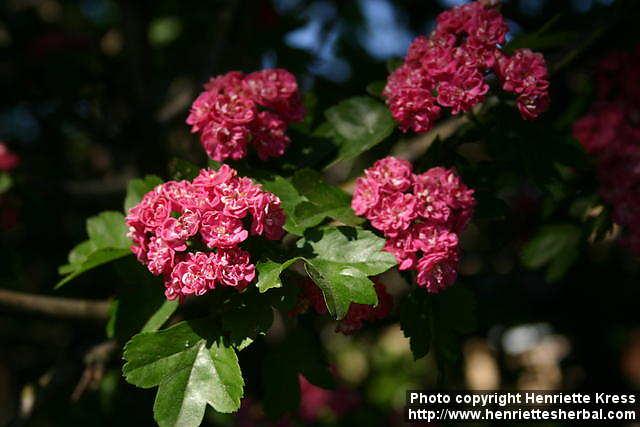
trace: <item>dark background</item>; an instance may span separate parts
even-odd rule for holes
[[[0,248],[0,287],[24,292],[104,300],[114,295],[117,276],[109,267],[87,274],[56,293],[57,267],[65,263],[68,250],[84,238],[84,219],[105,209],[120,209],[128,179],[152,172],[167,178],[169,160],[177,156],[204,166],[204,153],[184,122],[190,104],[207,77],[235,69],[246,71],[277,66],[295,72],[304,91],[317,97],[316,120],[327,107],[348,96],[365,94],[367,84],[387,78],[387,60],[402,57],[414,36],[430,32],[438,12],[461,2],[412,0],[310,1],[286,0],[224,1],[6,0],[0,3],[0,136],[22,159],[12,190],[2,196],[1,209],[10,210],[16,221],[4,220]],[[543,52],[552,70],[552,109],[540,123],[522,125],[519,141],[533,156],[534,167],[521,175],[521,164],[506,155],[487,169],[488,191],[500,191],[510,202],[506,218],[473,227],[467,240],[467,255],[461,268],[462,279],[477,295],[479,328],[467,344],[456,381],[469,386],[469,370],[498,379],[497,386],[581,389],[636,389],[640,384],[640,329],[638,325],[638,267],[635,259],[614,243],[584,247],[576,263],[559,283],[547,283],[543,273],[524,271],[518,264],[519,249],[539,224],[570,217],[570,204],[580,195],[593,195],[597,186],[591,162],[570,137],[570,124],[586,110],[593,95],[592,70],[600,57],[612,49],[631,49],[638,40],[638,2],[523,0],[503,1],[502,12],[509,20],[510,40]],[[85,369],[85,355],[104,340],[104,322],[87,319],[68,320],[39,316],[0,306],[0,425],[150,425],[153,393],[134,389],[120,381],[118,355],[106,365],[103,380],[94,382],[75,402],[70,398]],[[387,389],[404,391],[408,385],[430,385],[429,365],[406,365],[391,357],[392,363],[371,364],[367,380],[351,381],[363,390],[362,407],[385,416],[376,420],[383,426],[398,409],[398,398]],[[546,167],[565,154],[559,147],[570,147],[577,177],[561,185],[545,180]],[[366,354],[373,344],[371,335],[350,343],[330,341],[329,348],[339,364],[343,348]],[[495,147],[499,147],[517,116],[496,108]],[[380,332],[393,348],[407,345],[389,330]],[[358,164],[345,175],[359,175]],[[522,39],[542,29],[537,38]]]

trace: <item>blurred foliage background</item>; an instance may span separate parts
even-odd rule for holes
[[[184,122],[189,106],[207,77],[234,69],[249,71],[265,67],[285,67],[296,74],[304,91],[314,95],[313,124],[318,124],[325,109],[348,96],[365,94],[370,83],[386,80],[389,64],[403,55],[414,36],[430,32],[439,11],[464,2],[453,0],[260,0],[248,1],[138,0],[6,0],[0,3],[0,136],[23,161],[13,174],[14,186],[1,198],[0,288],[49,295],[69,249],[84,238],[84,218],[106,209],[120,209],[128,179],[152,172],[167,178],[173,157],[205,165],[204,153]],[[601,56],[614,49],[631,49],[638,41],[639,2],[599,0],[504,0],[502,10],[509,19],[509,48],[526,46],[544,52],[552,73],[552,108],[538,123],[523,123],[503,102],[485,106],[477,124],[448,119],[428,134],[417,137],[397,135],[356,160],[339,164],[326,170],[330,182],[347,184],[375,159],[391,151],[409,157],[421,168],[438,164],[456,165],[481,201],[475,221],[465,237],[460,282],[476,295],[477,328],[463,341],[463,354],[448,380],[452,386],[477,389],[637,389],[640,385],[640,326],[638,322],[638,261],[614,243],[616,231],[598,197],[593,163],[571,137],[570,124],[586,110],[593,96],[593,68]],[[120,360],[105,341],[104,316],[64,319],[0,306],[0,425],[152,425],[152,393],[135,389],[120,379]],[[329,409],[319,417],[319,424],[400,424],[406,389],[437,385],[431,357],[414,362],[407,342],[397,325],[387,325],[347,338],[334,333],[330,322],[320,336],[343,387],[357,394],[357,406],[341,419]],[[116,269],[107,267],[86,275],[54,295],[104,301],[113,296],[120,281]],[[207,413],[206,421],[214,425],[257,425],[250,408],[237,418]],[[259,345],[241,361],[248,375],[261,363]],[[302,132],[292,144],[304,144]]]

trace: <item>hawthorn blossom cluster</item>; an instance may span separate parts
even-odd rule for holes
[[[467,188],[454,171],[440,167],[435,167],[422,174],[414,174],[411,165],[408,161],[389,157],[376,161],[373,166],[366,170],[364,176],[357,179],[351,205],[357,215],[366,217],[374,228],[383,232],[386,239],[385,250],[393,254],[398,261],[400,270],[417,270],[416,280],[419,286],[424,287],[430,292],[436,293],[453,284],[457,275],[456,271],[459,258],[458,237],[472,216],[475,204],[473,190]]]
[[[445,11],[437,17],[435,29],[429,37],[419,36],[412,42],[402,65],[390,75],[383,93],[392,114],[402,131],[426,132],[431,129],[446,107],[454,115],[469,110],[484,99],[490,88],[486,79],[492,71],[499,79],[503,90],[517,95],[516,103],[522,117],[528,120],[535,119],[548,108],[549,101],[547,68],[543,56],[528,49],[518,49],[511,57],[501,51],[501,47],[504,43],[508,28],[504,19],[496,7],[481,1],[476,1]]]
[[[389,315],[393,306],[393,298],[388,294],[384,285],[380,283],[375,283],[375,289],[378,299],[378,304],[374,306],[363,304],[352,303],[345,317],[339,321],[336,327],[336,332],[340,332],[346,335],[351,335],[363,327],[365,323],[383,319]],[[317,314],[326,315],[328,311],[322,292],[311,280],[306,280],[301,283],[301,289],[296,307],[289,314],[293,316],[306,312],[311,307]]]
[[[289,72],[283,69],[266,69],[245,75],[237,70],[212,78],[204,86],[204,90],[193,103],[186,122],[191,126],[191,132],[199,134],[202,146],[212,159],[221,162],[229,158],[235,160],[243,158],[247,155],[249,145],[253,146],[261,160],[282,156],[290,141],[286,133],[289,123],[301,121],[306,115],[295,77]]]
[[[600,194],[605,201],[612,206],[614,221],[624,228],[623,243],[635,253],[640,255],[640,44],[633,52],[617,52],[606,57],[600,64],[597,71],[597,98],[588,113],[574,123],[573,130],[574,137],[580,142],[587,152],[597,158],[597,167],[600,184]]]
[[[144,196],[139,204],[130,209],[126,220],[133,243],[131,248],[138,260],[146,266],[152,274],[164,276],[165,296],[171,300],[191,295],[201,295],[218,286],[229,286],[241,291],[255,278],[255,266],[251,262],[249,253],[239,246],[251,235],[260,235],[273,241],[282,238],[285,216],[278,197],[264,190],[247,178],[238,176],[235,170],[223,164],[218,171],[203,169],[193,181],[170,181],[160,185]]]

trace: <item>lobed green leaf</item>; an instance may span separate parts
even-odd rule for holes
[[[238,410],[243,392],[244,383],[235,350],[219,337],[215,338],[217,328],[210,324],[211,319],[203,319],[199,321],[182,322],[168,329],[153,333],[146,332],[134,336],[125,347],[124,356],[126,363],[123,368],[123,374],[128,382],[142,388],[158,387],[154,409],[154,416],[160,426],[196,426],[200,424],[207,404],[211,405],[217,412],[232,412]]]
[[[389,111],[383,103],[370,97],[354,97],[341,102],[325,111],[325,116],[329,125],[324,125],[322,133],[326,136],[330,136],[338,147],[338,153],[333,163],[344,160],[353,158],[377,145],[390,135],[395,127],[395,123]]]

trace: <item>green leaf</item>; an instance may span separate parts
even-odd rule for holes
[[[304,229],[297,221],[295,214],[295,207],[306,199],[298,193],[291,181],[279,176],[276,176],[272,179],[260,181],[264,189],[277,195],[281,201],[281,205],[287,216],[286,221],[284,226],[285,230],[293,234],[302,235]]]
[[[227,333],[233,345],[240,350],[244,348],[248,345],[259,335],[264,335],[271,326],[273,322],[273,311],[269,300],[251,288],[245,292],[233,296],[228,304],[231,305],[231,309],[225,312],[222,318],[222,330]]]
[[[200,171],[200,167],[188,161],[178,158],[173,158],[169,163],[168,167],[171,175],[175,180],[192,180],[198,175]]]
[[[386,81],[374,81],[366,86],[366,91],[371,95],[377,98],[382,98],[382,93],[386,85]]]
[[[280,278],[280,274],[286,269],[301,258],[297,257],[288,260],[283,263],[279,263],[271,260],[261,261],[256,264],[256,268],[258,272],[258,280],[256,284],[261,294],[270,289],[283,287]]]
[[[334,186],[327,184],[319,173],[309,169],[304,169],[296,172],[290,180],[277,176],[260,182],[265,189],[275,194],[281,199],[283,208],[287,216],[284,228],[292,234],[302,235],[306,229],[318,225],[327,218],[331,218],[348,225],[358,225],[364,221],[355,215],[350,206],[351,198],[346,192]]]
[[[124,212],[127,213],[131,208],[139,203],[144,195],[155,188],[157,186],[164,182],[158,177],[154,175],[148,175],[141,179],[134,179],[129,181],[124,206]]]
[[[126,249],[130,246],[131,242],[127,236],[127,228],[123,214],[119,212],[107,211],[88,219],[86,224],[87,232],[90,241],[99,249],[107,248]]]
[[[305,252],[306,269],[310,276],[322,291],[330,313],[338,319],[343,318],[352,302],[373,305],[377,304],[377,296],[374,289],[374,283],[367,277],[382,273],[396,264],[395,256],[382,250],[385,241],[371,232],[351,227],[328,227],[321,230],[315,230],[306,234],[297,244]]]
[[[6,172],[0,172],[0,194],[2,194],[6,192],[11,188],[13,184],[13,180],[10,174]]]
[[[307,200],[296,206],[294,213],[299,223],[306,229],[314,226],[320,223],[327,217],[335,219],[347,225],[357,225],[363,222],[361,218],[355,215],[351,207],[351,196],[339,188],[326,183],[318,172],[308,169],[303,169],[295,173],[292,179],[292,183],[295,189]]]
[[[335,133],[333,138],[338,147],[338,154],[334,162],[353,158],[366,151],[381,142],[391,134],[395,126],[394,121],[389,111],[384,104],[370,97],[354,97],[341,102],[325,111],[325,117]]]
[[[579,227],[569,224],[559,224],[557,225],[549,225],[541,227],[534,237],[524,246],[521,255],[522,264],[527,268],[532,269],[537,269],[547,265],[547,273],[546,277],[549,282],[554,282],[560,280],[565,274],[579,255],[579,249],[581,237],[581,231]]]
[[[158,330],[170,317],[177,309],[179,306],[178,300],[165,300],[159,308],[155,312],[147,321],[140,331],[145,332],[153,332]]]
[[[82,274],[101,265],[106,264],[132,254],[129,249],[113,249],[107,248],[97,250],[88,255],[84,262],[80,264],[71,264],[60,267],[59,271],[63,274],[67,274],[64,278],[57,283],[54,287],[57,289]]]
[[[124,356],[126,363],[123,368],[123,374],[128,382],[142,388],[158,387],[154,409],[155,418],[160,426],[197,426],[201,423],[206,405],[211,405],[216,411],[227,413],[239,409],[244,383],[234,348],[225,345],[218,339],[213,341],[209,347],[201,331],[207,329],[207,325],[199,322],[182,322],[172,327],[158,332],[137,334],[125,347]],[[207,333],[212,332],[210,324]]]
[[[116,337],[120,342],[125,342],[139,332],[152,332],[158,330],[178,308],[178,301],[168,301],[164,294],[164,287],[161,279],[151,275],[146,267],[142,266],[133,256],[119,261],[115,265],[119,280],[116,285],[118,299],[116,305],[112,309],[109,322],[111,331],[110,338]]]
[[[62,270],[66,267],[72,267],[70,272],[74,270],[74,264],[81,264],[87,260],[90,255],[98,249],[93,241],[88,240],[79,244],[71,250],[68,256],[68,260],[70,265],[60,267],[60,274],[67,274]]]
[[[429,295],[424,289],[416,288],[402,300],[398,310],[399,322],[404,334],[410,341],[410,347],[415,360],[419,359],[427,355],[430,349],[431,343],[431,317],[433,316],[431,304],[429,300]]]
[[[142,266],[133,256],[117,262],[115,265],[118,276],[116,287],[117,300],[110,313],[109,322],[110,338],[115,338],[120,342],[126,342],[134,335],[140,332],[153,332],[158,330],[178,308],[178,301],[168,301],[164,294],[164,287],[160,278],[151,275],[146,267]]]
[[[87,220],[86,227],[89,240],[82,242],[70,251],[68,258],[69,264],[59,267],[59,273],[66,276],[55,285],[56,289],[83,273],[99,266],[131,254],[129,247],[131,242],[127,236],[127,228],[124,215],[120,212],[106,211]]]

